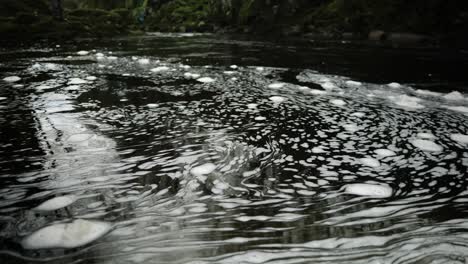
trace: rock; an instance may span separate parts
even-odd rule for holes
[[[422,43],[430,39],[428,37],[424,35],[409,33],[390,33],[387,38],[387,40],[393,42],[393,43],[404,44],[415,44]]]
[[[283,30],[283,35],[288,36],[296,36],[301,34],[302,32],[302,27],[299,25],[295,25],[288,27]]]
[[[385,40],[386,36],[386,33],[384,31],[380,30],[373,30],[369,32],[368,39],[372,41],[380,41]]]
[[[357,39],[357,38],[354,33],[350,32],[345,32],[343,33],[342,34],[342,38],[346,40],[350,40]]]

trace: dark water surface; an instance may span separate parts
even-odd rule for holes
[[[468,263],[468,52],[435,48],[396,48],[349,42],[283,42],[255,41],[216,35],[153,34],[148,36],[122,39],[90,40],[29,48],[4,49],[0,51],[0,263],[419,263]]]

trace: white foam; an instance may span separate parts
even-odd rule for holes
[[[442,146],[439,145],[432,141],[428,140],[421,139],[411,140],[410,142],[412,145],[424,151],[431,152],[440,152],[443,150]]]
[[[79,51],[78,50],[77,55],[81,56],[85,56],[89,54],[89,52],[87,51],[81,50],[83,51]]]
[[[462,134],[451,134],[450,138],[454,141],[455,141],[462,144],[468,144],[468,135]]]
[[[326,83],[321,84],[322,88],[324,88],[326,90],[332,90],[337,88],[336,85],[332,84],[334,83],[328,82],[324,82]]]
[[[198,82],[205,83],[210,83],[215,82],[215,79],[214,79],[210,77],[204,77],[197,79]]]
[[[363,84],[360,82],[349,80],[345,82],[347,85],[352,86],[360,86]]]
[[[97,77],[93,76],[87,76],[85,79],[89,81],[93,81],[97,80]]]
[[[468,107],[462,106],[442,106],[450,110],[464,113],[468,113]]]
[[[393,193],[393,189],[389,186],[388,185],[366,184],[349,184],[344,187],[344,192],[350,194],[361,196],[367,196],[377,198],[386,198],[391,197]]]
[[[278,89],[282,88],[287,84],[283,83],[273,83],[269,85],[268,84],[268,88],[273,89]]]
[[[89,83],[87,81],[79,78],[73,78],[69,79],[69,80],[67,84],[70,85],[77,85]]]
[[[440,93],[427,90],[418,89],[417,91],[416,89],[416,93],[424,95],[427,95],[437,97],[443,95]]]
[[[44,202],[38,206],[33,209],[33,210],[40,211],[52,211],[60,209],[68,206],[75,202],[78,198],[77,196],[73,195],[66,195],[68,196],[64,196],[56,197]]]
[[[8,98],[6,97],[0,97],[0,101],[6,100]]]
[[[394,156],[397,154],[393,151],[388,149],[378,149],[374,151],[378,156],[383,157],[387,157]]]
[[[190,172],[191,172],[192,175],[197,176],[203,176],[212,172],[216,169],[216,165],[212,163],[208,163],[192,168]]]
[[[320,147],[316,147],[312,148],[312,152],[315,153],[326,153],[326,152],[323,148],[319,146]]]
[[[238,66],[236,65],[231,65],[230,68],[233,69],[238,69]]]
[[[119,58],[115,56],[110,56],[106,58],[109,60],[116,60]]]
[[[168,71],[170,68],[166,66],[160,66],[155,68],[154,68],[150,70],[151,72],[156,73],[161,72]]]
[[[368,158],[362,158],[358,160],[364,165],[367,166],[374,168],[377,168],[381,166],[380,161],[374,158],[366,157]]]
[[[352,113],[351,116],[354,116],[360,118],[365,117],[366,114],[362,112],[354,112],[356,113]]]
[[[315,89],[310,89],[310,94],[317,95],[322,95],[327,93],[326,91]]]
[[[13,83],[13,82],[17,82],[21,80],[21,78],[17,76],[11,76],[3,78],[3,81]]]
[[[141,59],[139,59],[138,62],[139,64],[146,65],[150,63],[150,60],[145,58]]]
[[[151,108],[155,108],[159,106],[158,104],[150,103],[151,104],[147,104],[147,107]]]
[[[394,103],[405,108],[417,109],[421,109],[425,107],[424,106],[418,103],[422,100],[420,98],[404,95],[399,95],[401,96],[393,97],[388,97],[394,101]]]
[[[196,79],[200,77],[200,74],[190,73],[191,72],[186,72],[185,74],[184,72],[184,77],[189,78],[191,78]]]
[[[34,232],[21,241],[21,243],[24,249],[40,249],[63,248],[76,248],[90,243],[101,237],[110,231],[112,227],[111,223],[105,222],[84,220],[82,219],[77,219],[70,223],[64,223],[48,226]]]
[[[453,100],[455,101],[460,100],[464,100],[464,97],[462,93],[461,95],[461,93],[457,91],[453,91],[453,92],[447,94],[443,96],[445,99],[449,100]]]
[[[331,103],[337,106],[342,106],[346,105],[346,102],[340,99],[332,99],[334,100],[330,100],[330,104]]]
[[[387,84],[388,87],[396,89],[399,88],[401,88],[401,84],[400,84],[396,82],[392,82],[392,83]]]
[[[69,91],[76,91],[80,90],[80,86],[78,85],[72,85],[65,87],[64,90]]]
[[[433,134],[429,133],[418,133],[417,136],[418,138],[425,139],[434,139],[436,138]]]
[[[247,104],[247,107],[250,109],[256,109],[258,106],[258,104],[252,103],[251,104]]]
[[[264,71],[264,67],[256,67],[256,71],[260,71],[260,72]]]
[[[273,96],[268,99],[272,101],[275,103],[281,103],[287,100],[286,99],[286,98],[279,96]]]
[[[42,91],[44,90],[53,88],[52,86],[46,85],[40,85],[34,88],[38,91]]]

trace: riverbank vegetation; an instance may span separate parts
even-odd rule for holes
[[[46,38],[95,37],[128,34],[140,34],[146,31],[196,32],[234,32],[289,36],[301,36],[309,38],[348,38],[382,40],[397,38],[416,41],[431,39],[465,40],[468,26],[468,3],[460,1],[430,0],[417,0],[408,2],[403,0],[383,0],[379,1],[365,0],[292,0],[288,1],[272,0],[63,0],[64,20],[54,18],[50,0],[1,0],[0,5],[0,33],[5,38],[25,39]]]

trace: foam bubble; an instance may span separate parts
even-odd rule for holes
[[[78,50],[77,55],[81,56],[85,56],[89,54],[89,52],[87,51],[81,50],[83,51],[79,51]]]
[[[315,89],[310,89],[310,94],[317,95],[322,95],[327,93],[326,91]]]
[[[68,195],[66,196],[56,197],[44,202],[38,206],[34,208],[34,210],[39,211],[52,211],[60,209],[68,206],[75,202],[78,198],[77,196],[73,195]]]
[[[337,106],[342,106],[346,105],[346,102],[340,99],[332,99],[334,100],[330,100],[330,104],[331,103]]]
[[[150,60],[145,58],[141,59],[139,59],[138,62],[139,64],[146,65],[150,63]]]
[[[363,84],[360,82],[349,80],[345,82],[347,83],[346,84],[350,86],[360,86]]]
[[[76,248],[90,243],[101,237],[110,231],[112,227],[111,223],[106,222],[77,219],[70,223],[66,223],[56,224],[42,228],[31,234],[21,241],[21,243],[24,249],[40,249],[63,248]]]
[[[11,76],[3,78],[3,81],[13,83],[13,82],[17,82],[21,80],[21,78],[17,76]]]
[[[351,116],[354,116],[360,118],[365,117],[365,113],[361,112],[354,112],[356,113],[352,113]]]
[[[380,167],[381,165],[379,161],[377,159],[368,157],[366,158],[362,158],[358,160],[364,165],[367,166],[374,168]]]
[[[210,83],[215,82],[215,79],[208,77],[204,77],[197,79],[198,82],[205,83]]]
[[[418,103],[422,100],[420,98],[404,95],[399,95],[401,96],[394,97],[390,97],[394,102],[397,105],[401,106],[405,108],[417,109],[421,109],[425,107],[424,106]]]
[[[286,98],[279,96],[273,96],[268,99],[272,101],[275,103],[281,103],[287,100],[286,99]]]
[[[337,88],[333,83],[329,82],[324,82],[326,83],[321,84],[322,88],[324,88],[326,90],[332,90]]]
[[[156,73],[166,71],[168,71],[170,68],[166,66],[159,66],[161,67],[157,67],[150,70],[152,72]]]
[[[282,88],[287,84],[283,83],[273,83],[269,85],[268,84],[268,88],[273,89],[278,89]]]
[[[460,134],[452,134],[450,137],[452,140],[462,144],[468,144],[468,135]]]
[[[427,90],[417,89],[419,90],[414,91],[417,93],[423,95],[425,95],[437,97],[443,95],[440,93]]]
[[[443,150],[442,146],[439,145],[432,141],[428,140],[421,139],[411,140],[410,142],[412,145],[424,151],[431,152],[440,152]]]
[[[89,83],[87,81],[80,78],[73,78],[69,79],[69,80],[67,84],[70,85],[76,85]]]
[[[197,176],[202,176],[208,174],[212,172],[216,169],[216,165],[212,163],[208,163],[192,168],[190,172],[191,172],[192,175]]]
[[[425,139],[434,139],[436,138],[433,134],[429,133],[418,133],[417,136],[418,138]]]
[[[382,157],[386,157],[395,156],[396,154],[395,152],[388,149],[378,149],[374,151],[378,156]]]
[[[399,88],[401,88],[401,84],[400,84],[396,82],[392,82],[392,83],[387,84],[388,87],[396,89]]]
[[[455,100],[453,101],[460,100],[464,100],[464,97],[460,92],[456,91],[452,91],[452,92],[445,95],[443,97],[448,100]]]
[[[468,107],[462,106],[443,106],[446,108],[450,110],[464,113],[468,113]]]
[[[386,198],[391,197],[393,193],[393,189],[389,186],[388,185],[366,184],[349,184],[344,187],[344,192],[350,194],[361,196],[367,196],[377,198]]]

